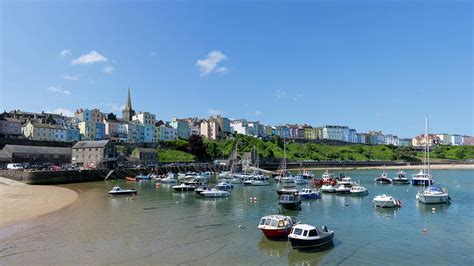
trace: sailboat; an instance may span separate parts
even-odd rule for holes
[[[429,159],[429,146],[428,125],[428,116],[426,116],[425,123],[425,134],[424,132],[425,141],[424,158],[422,166],[419,173],[412,175],[412,185],[416,185],[429,186],[433,184],[434,183],[430,172]]]
[[[279,181],[281,183],[294,183],[295,181],[293,177],[287,172],[286,165],[286,142],[284,142],[284,156],[281,167],[278,171],[278,176],[275,177],[275,180]]]
[[[428,187],[424,190],[417,193],[416,198],[419,202],[426,204],[430,204],[449,203],[451,199],[446,189],[439,186],[432,186],[433,182],[432,177],[430,171],[429,157],[428,134],[428,116],[426,116],[425,127],[425,154],[427,174],[429,179],[428,182],[422,182],[423,187],[428,183],[429,183]]]
[[[255,161],[253,179],[252,177],[251,184],[253,186],[266,186],[270,185],[270,182],[266,180],[269,178],[260,173],[259,166],[259,157],[258,152],[255,146],[254,147]]]

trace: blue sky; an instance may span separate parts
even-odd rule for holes
[[[159,119],[168,120],[172,117],[207,116],[221,112],[227,117],[262,121],[266,124],[307,123],[312,125],[335,124],[347,125],[361,131],[375,129],[407,138],[423,132],[424,114],[430,114],[431,131],[473,135],[473,55],[472,51],[473,5],[467,1],[415,1],[370,1],[354,3],[347,1],[320,2],[286,1],[269,2],[234,1],[223,4],[216,1],[181,2],[161,1],[130,2],[54,1],[16,2],[9,0],[1,2],[1,57],[0,110],[17,109],[35,111],[74,110],[80,107],[99,108],[103,111],[119,113],[125,101],[127,86],[131,87],[134,110],[154,112]]]

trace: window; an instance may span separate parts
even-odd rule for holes
[[[276,227],[278,222],[277,220],[272,220],[271,222],[271,226],[274,227]]]
[[[308,231],[306,230],[304,230],[303,235],[303,236],[307,236],[308,235]]]
[[[283,220],[280,220],[278,224],[278,227],[284,227],[284,223]]]
[[[313,236],[317,236],[318,235],[316,229],[313,229],[309,231],[309,235],[310,237]]]
[[[293,230],[293,234],[297,235],[301,235],[302,231],[302,229],[298,228],[294,228]]]
[[[271,221],[271,219],[266,219],[265,224],[266,225],[270,225]]]

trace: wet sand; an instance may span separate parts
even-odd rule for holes
[[[33,219],[39,216],[59,210],[75,202],[78,198],[78,193],[70,189],[54,186],[27,185],[23,183],[0,177],[0,209],[2,214],[0,216],[0,228],[2,228]]]

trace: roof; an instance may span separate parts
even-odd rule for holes
[[[6,144],[2,151],[6,155],[11,157],[13,153],[18,154],[53,154],[70,155],[71,153],[71,148],[65,147],[57,147],[37,146],[15,145]]]
[[[60,125],[44,124],[42,123],[32,122],[32,125],[37,128],[42,128],[59,129],[65,129],[64,126]]]
[[[98,141],[80,141],[75,144],[72,148],[74,149],[87,148],[102,148],[106,146],[109,142],[109,140],[102,140]]]
[[[156,153],[156,150],[152,148],[143,148],[137,147],[136,149],[141,153]]]

